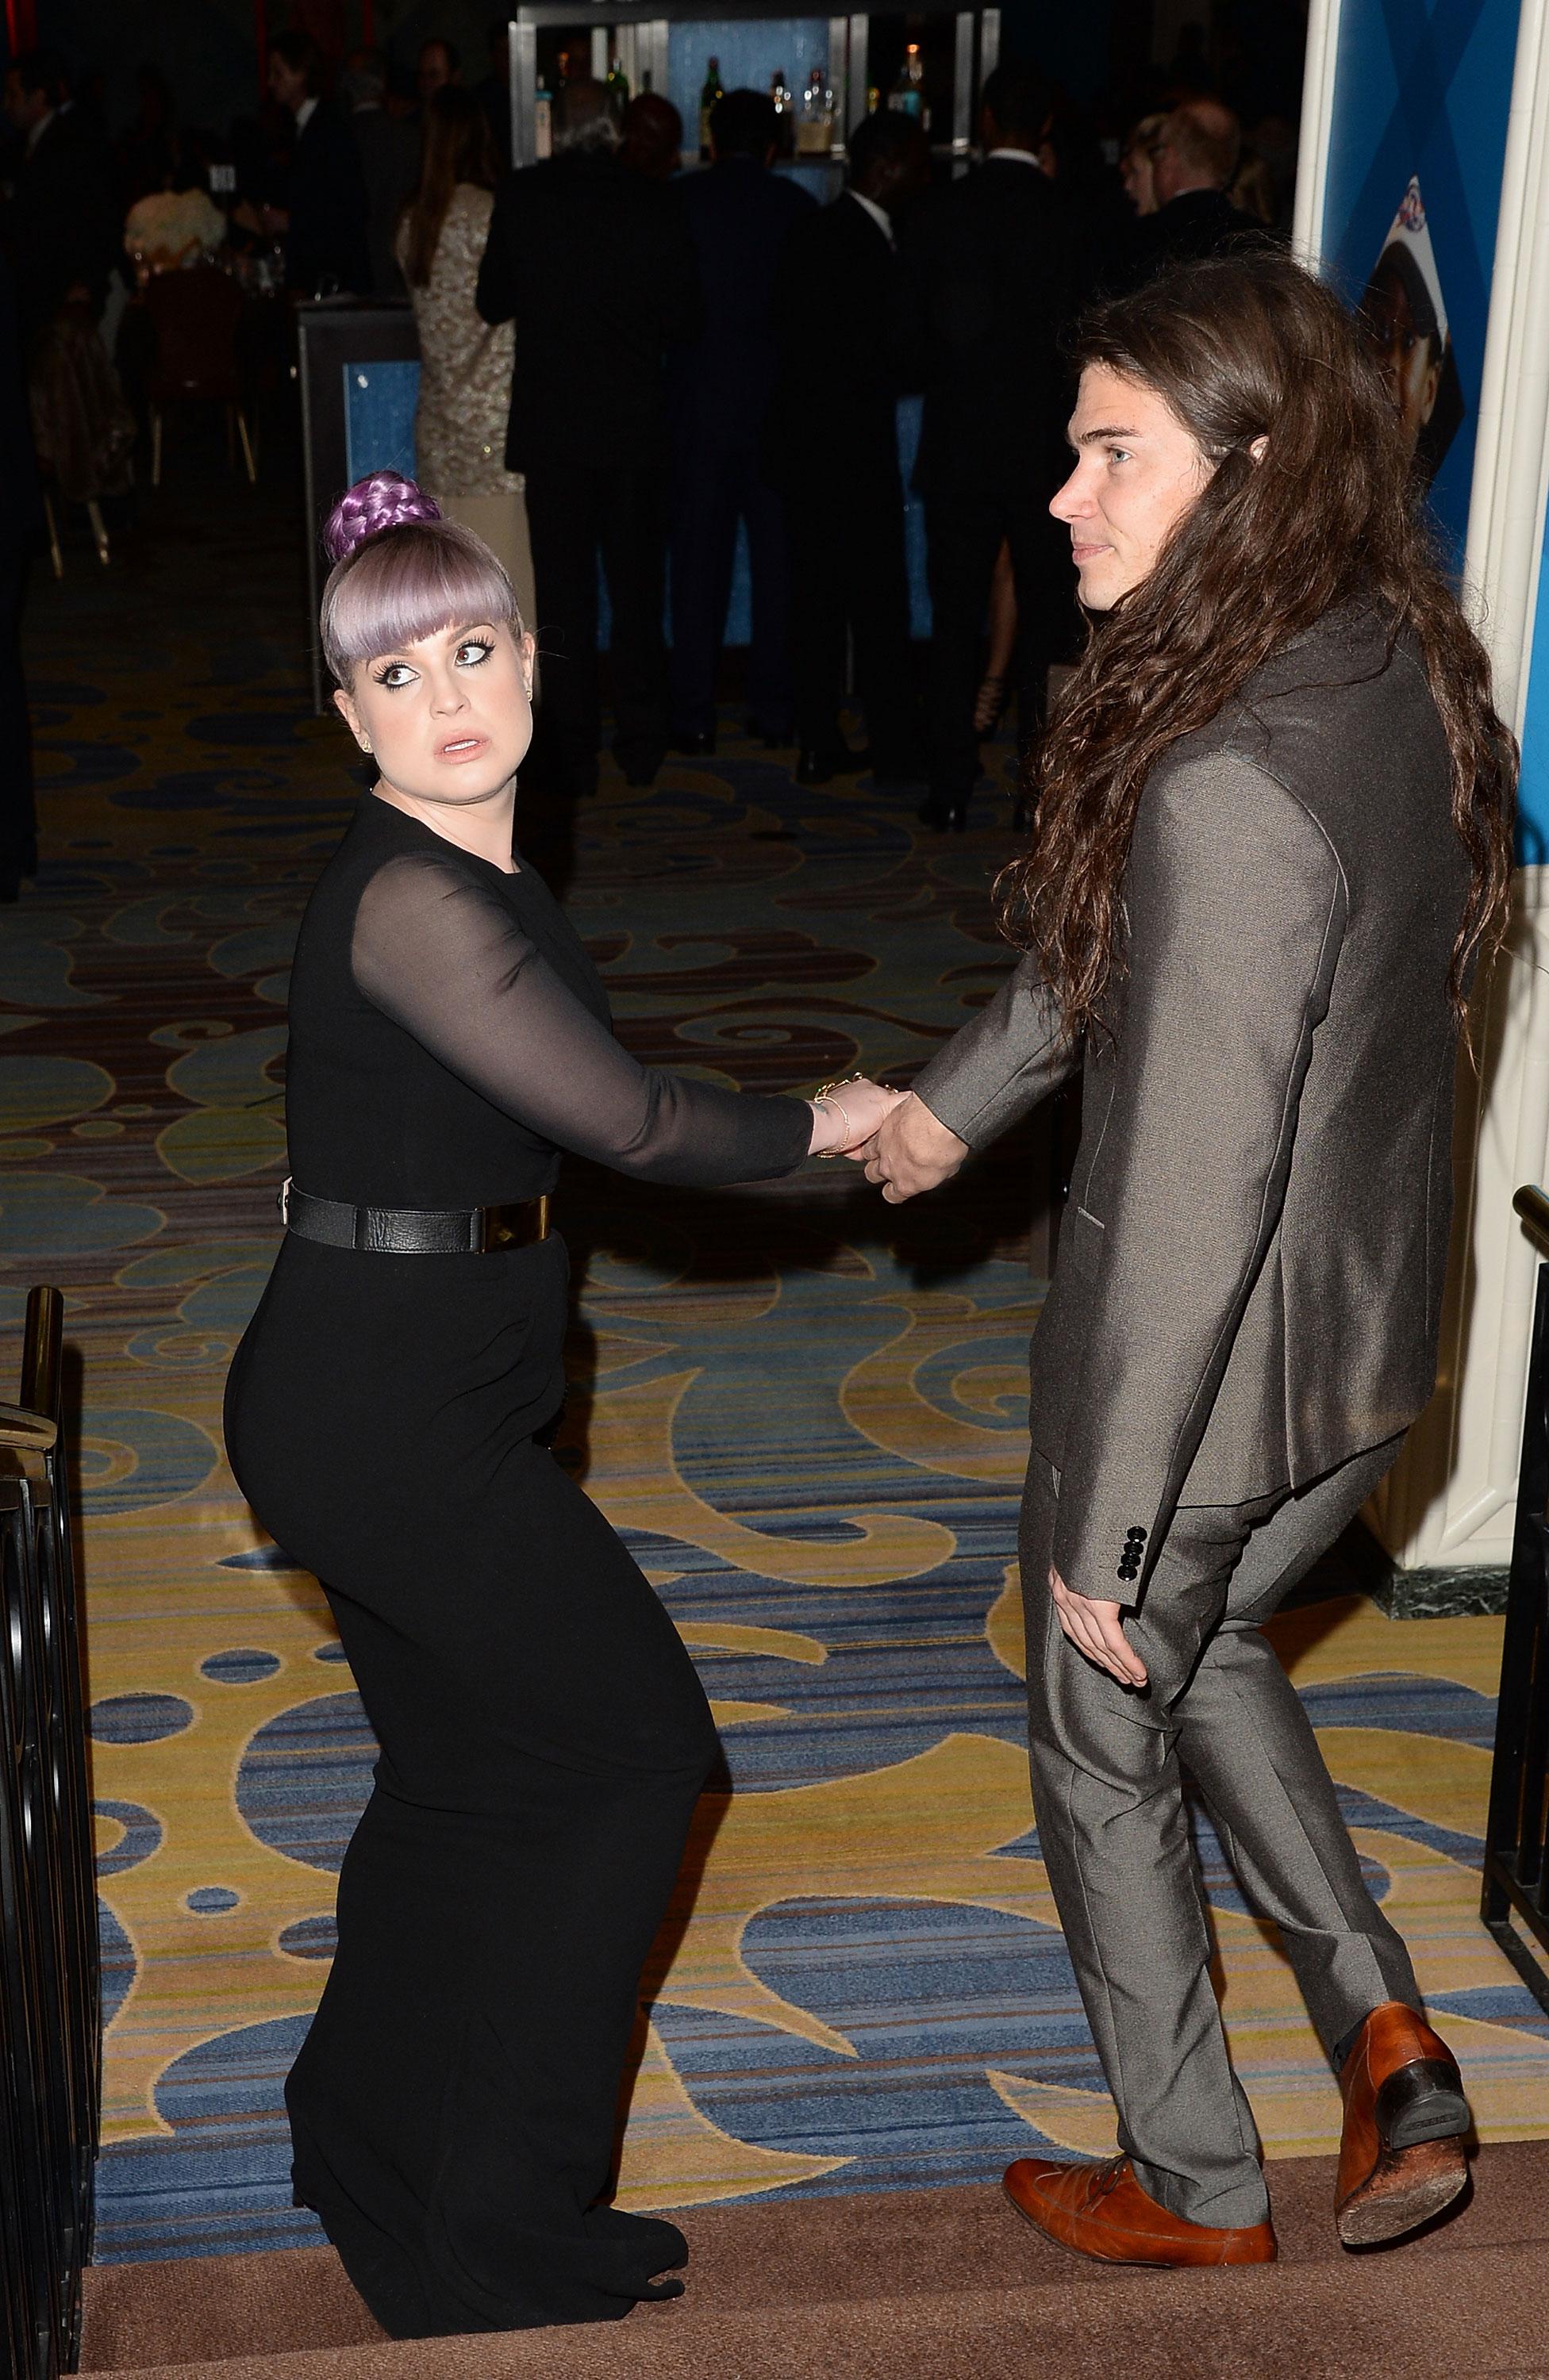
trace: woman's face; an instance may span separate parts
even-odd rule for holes
[[[363,750],[372,754],[387,788],[421,801],[465,808],[490,799],[510,783],[531,743],[533,638],[515,636],[510,623],[472,623],[452,625],[358,664],[351,689],[335,691],[335,701]]]
[[[1442,364],[1437,341],[1417,328],[1408,291],[1398,274],[1380,266],[1366,297],[1363,311],[1401,421],[1407,447],[1413,454],[1421,431],[1432,419],[1439,389]]]

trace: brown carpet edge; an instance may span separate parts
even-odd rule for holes
[[[1531,2331],[1549,2237],[1549,2142],[1493,2145],[1476,2160],[1471,2198],[1427,2234],[1388,2250],[1352,2256],[1338,2246],[1332,2225],[1333,2160],[1291,2160],[1270,2168],[1282,2261],[1274,2266],[1176,2275],[1100,2266],[1061,2252],[1019,2220],[991,2186],[702,2207],[685,2216],[693,2252],[689,2295],[665,2306],[639,2308],[623,2323],[396,2343],[383,2337],[327,2249],[96,2268],[90,2276],[83,2373],[157,2374],[159,2380],[985,2380],[990,2372],[1052,2372],[1062,2380],[1252,2380],[1252,2375],[1522,2375],[1549,2374]]]

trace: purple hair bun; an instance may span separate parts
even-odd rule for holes
[[[350,487],[331,512],[323,528],[323,542],[330,562],[338,563],[366,540],[384,530],[410,523],[433,521],[442,517],[438,505],[410,480],[393,470],[384,469],[372,473]]]

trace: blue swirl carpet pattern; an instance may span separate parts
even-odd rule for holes
[[[287,966],[299,908],[353,799],[342,732],[308,715],[289,504],[262,490],[164,492],[108,573],[36,588],[29,625],[46,867],[0,927],[0,1195],[11,1351],[28,1282],[59,1280],[84,1373],[81,1460],[99,1870],[109,2014],[99,2254],[114,2260],[312,2242],[313,2218],[290,2205],[281,2088],[332,1953],[334,1877],[369,1779],[373,1745],[318,1587],[256,1528],[226,1467],[219,1421],[223,1376],[277,1242]],[[1015,1541],[1028,1338],[1043,1288],[1027,1269],[1028,1158],[1013,1143],[920,1211],[885,1209],[847,1167],[813,1167],[791,1186],[715,1197],[640,1188],[573,1168],[561,1211],[582,1275],[563,1449],[661,1591],[714,1698],[726,1754],[648,1978],[618,2186],[638,2208],[986,2180],[1019,2151],[1103,2152],[1114,2125],[1042,1865],[1023,1755]],[[985,997],[1006,964],[990,924],[989,881],[1010,845],[1006,802],[985,793],[968,837],[933,839],[862,780],[809,791],[728,721],[720,757],[670,766],[644,796],[610,773],[579,822],[569,902],[637,1052],[750,1087],[807,1087],[856,1066],[903,1075]],[[1549,2135],[1549,2026],[1478,1924],[1476,1895],[1501,1627],[1487,1618],[1393,1622],[1354,1597],[1283,1616],[1275,1633],[1318,1727],[1371,1873],[1461,2055],[1484,2138]],[[1330,2148],[1338,2103],[1273,1930],[1252,1914],[1200,1815],[1226,2022],[1272,2158]]]

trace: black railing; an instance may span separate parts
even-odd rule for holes
[[[1482,1906],[1482,1920],[1540,2003],[1549,2010],[1549,1975],[1521,1930],[1549,1958],[1549,1261],[1538,1267],[1484,1859]],[[1513,1204],[1543,1254],[1549,1258],[1549,1198],[1536,1186],[1518,1190]]]
[[[48,2380],[77,2368],[83,2269],[90,2253],[100,2114],[100,1972],[80,1637],[72,1559],[67,1466],[62,1420],[61,1335],[63,1302],[57,1290],[40,1288],[29,1295],[19,1404],[0,1406],[0,2285],[4,2291],[2,2347],[16,2380]]]

